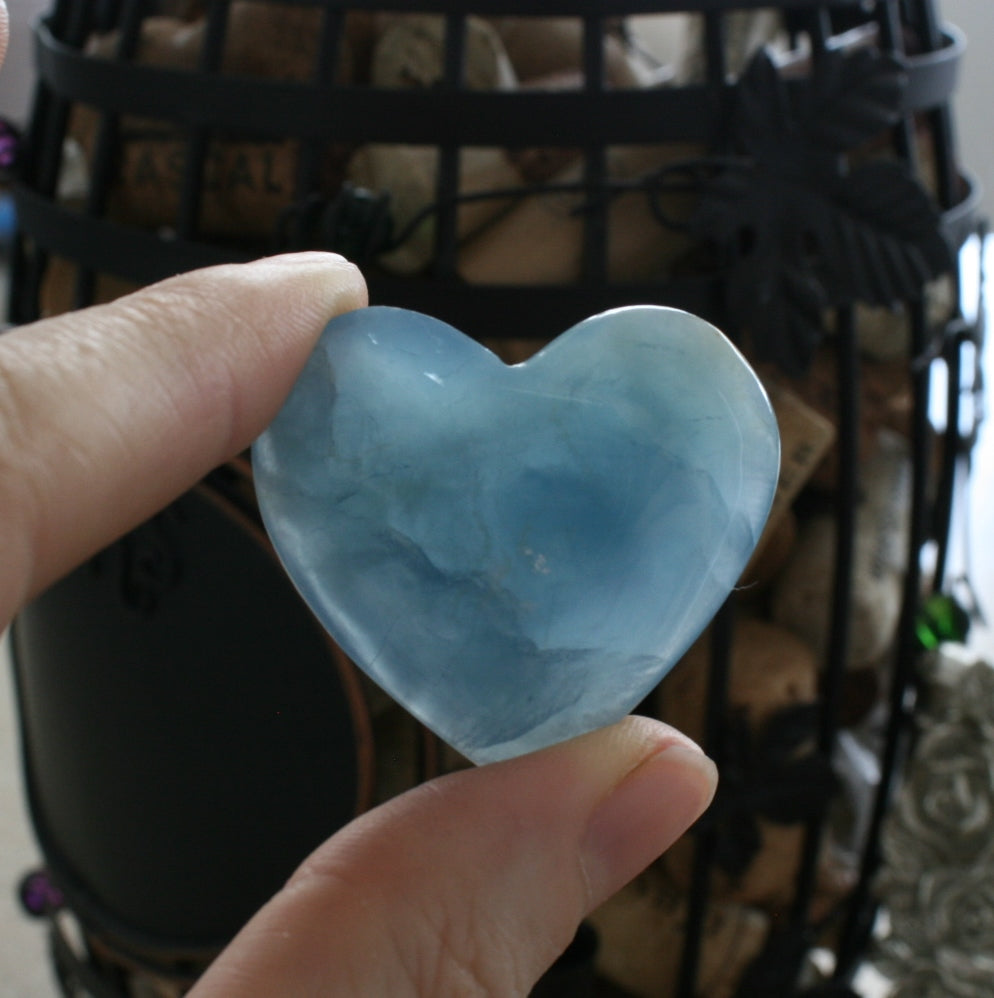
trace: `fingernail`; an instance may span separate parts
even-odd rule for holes
[[[616,892],[656,859],[685,832],[710,804],[717,784],[717,770],[712,761],[692,743],[675,742],[651,756],[631,771],[595,809],[588,824],[582,847],[583,861],[593,903],[598,904]]]

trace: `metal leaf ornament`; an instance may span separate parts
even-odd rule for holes
[[[767,52],[757,53],[736,86],[728,135],[733,156],[705,186],[690,228],[715,246],[726,269],[726,304],[731,322],[749,332],[757,359],[775,361],[790,374],[803,373],[824,333],[823,309],[861,302],[885,306],[922,297],[924,283],[953,267],[952,251],[942,231],[940,215],[927,192],[897,158],[872,158],[867,148],[899,120],[907,77],[899,61],[870,49],[852,53],[826,52],[808,78],[785,82]]]

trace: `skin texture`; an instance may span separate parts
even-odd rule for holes
[[[425,784],[360,817],[321,846],[232,942],[193,991],[198,998],[334,995],[523,996],[571,939],[579,920],[663,852],[705,809],[715,789],[715,768],[693,744],[666,725],[644,718],[631,718],[611,727],[526,757],[459,773]],[[183,275],[115,302],[0,334],[0,609],[0,627],[35,593],[184,491],[215,466],[244,449],[275,415],[328,318],[366,304],[365,286],[357,269],[331,254],[305,253]],[[6,8],[0,0],[0,50],[6,45]]]

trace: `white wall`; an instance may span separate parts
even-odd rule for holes
[[[955,104],[956,128],[961,159],[965,167],[979,178],[985,192],[985,209],[989,214],[994,208],[994,7],[989,0],[938,0],[938,10],[942,19],[959,27],[967,34],[967,51]]]
[[[0,75],[0,115],[22,125],[29,114],[32,83],[33,44],[30,30],[37,17],[51,7],[51,0],[6,0],[10,18],[10,42],[5,63]]]

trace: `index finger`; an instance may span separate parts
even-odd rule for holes
[[[15,329],[0,336],[0,588],[0,622],[7,620],[21,603],[95,551],[163,507],[217,465],[244,449],[274,416],[329,318],[366,304],[365,284],[357,268],[331,253],[305,253],[269,258],[249,264],[223,266],[179,276],[114,302]]]

